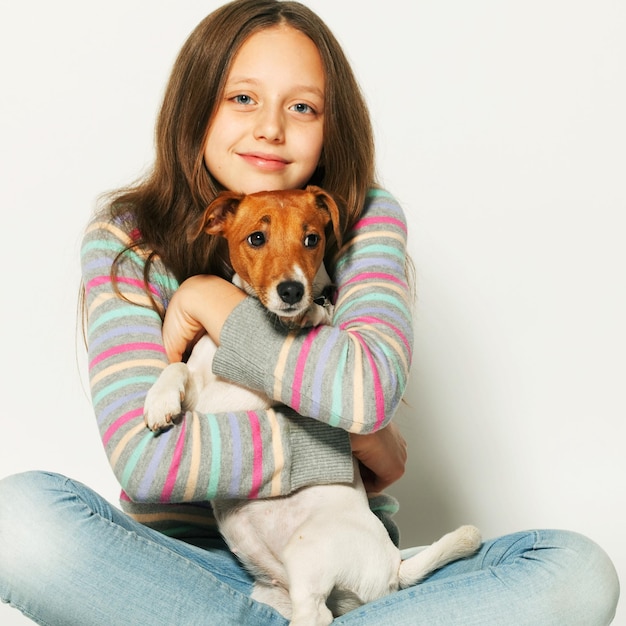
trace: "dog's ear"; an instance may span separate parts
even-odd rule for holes
[[[234,214],[245,194],[230,191],[226,191],[219,194],[209,205],[198,222],[191,237],[193,239],[197,238],[202,232],[213,235],[219,234],[223,231],[228,214]]]
[[[337,246],[340,248],[342,244],[341,219],[338,205],[331,195],[320,187],[310,185],[306,187],[306,191],[314,194],[318,207],[324,209],[328,212],[334,235],[337,242]]]

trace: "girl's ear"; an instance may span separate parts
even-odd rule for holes
[[[226,191],[219,194],[209,205],[204,212],[192,234],[191,239],[194,240],[203,232],[212,235],[217,235],[222,233],[228,216],[235,213],[245,194],[230,191]]]
[[[320,187],[310,185],[306,187],[306,191],[314,194],[316,199],[317,205],[328,212],[337,244],[338,248],[341,248],[342,243],[341,218],[339,208],[336,202],[331,195]]]

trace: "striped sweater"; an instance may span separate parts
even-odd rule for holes
[[[140,251],[126,252],[116,280],[123,299],[116,294],[109,274],[113,260],[134,235],[124,224],[95,218],[84,235],[81,259],[88,314],[88,357],[92,401],[105,451],[122,489],[120,506],[137,520],[170,535],[188,539],[215,536],[216,530],[209,502],[212,498],[250,498],[280,496],[311,484],[352,481],[352,467],[348,432],[367,433],[383,428],[393,416],[406,386],[412,351],[412,316],[405,270],[406,224],[401,207],[383,190],[371,190],[361,218],[348,235],[338,257],[334,279],[338,289],[333,325],[290,332],[276,325],[256,299],[249,297],[237,306],[224,325],[213,367],[218,375],[245,386],[261,390],[280,404],[269,410],[215,414],[186,413],[171,429],[156,436],[145,427],[142,412],[145,395],[167,363],[159,316],[151,307],[142,287],[146,254]],[[149,282],[152,297],[164,310],[179,283],[158,260],[152,267]],[[372,501],[372,508],[395,534],[386,514],[395,512],[395,504],[383,497]]]

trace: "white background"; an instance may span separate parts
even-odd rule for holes
[[[369,101],[376,129],[381,182],[401,200],[409,219],[411,252],[417,268],[416,342],[412,378],[398,420],[409,442],[411,456],[407,474],[393,491],[403,504],[399,518],[403,546],[428,542],[460,523],[475,522],[487,537],[531,527],[561,527],[586,533],[607,549],[625,579],[626,315],[626,4],[617,0],[431,0],[425,1],[309,0],[344,45]],[[27,469],[47,469],[69,474],[116,502],[117,488],[102,451],[89,401],[75,313],[79,279],[78,249],[83,228],[100,193],[131,181],[151,163],[154,119],[174,56],[195,24],[219,3],[209,0],[110,0],[106,2],[0,0],[0,182],[2,295],[0,341],[3,358],[0,454],[0,476]],[[0,624],[24,624],[20,614],[1,606]],[[626,624],[624,611],[615,623]]]

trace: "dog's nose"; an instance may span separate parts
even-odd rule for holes
[[[304,286],[301,282],[295,281],[286,281],[279,284],[277,288],[278,294],[282,301],[288,304],[294,304],[299,302],[302,300],[304,293]]]

